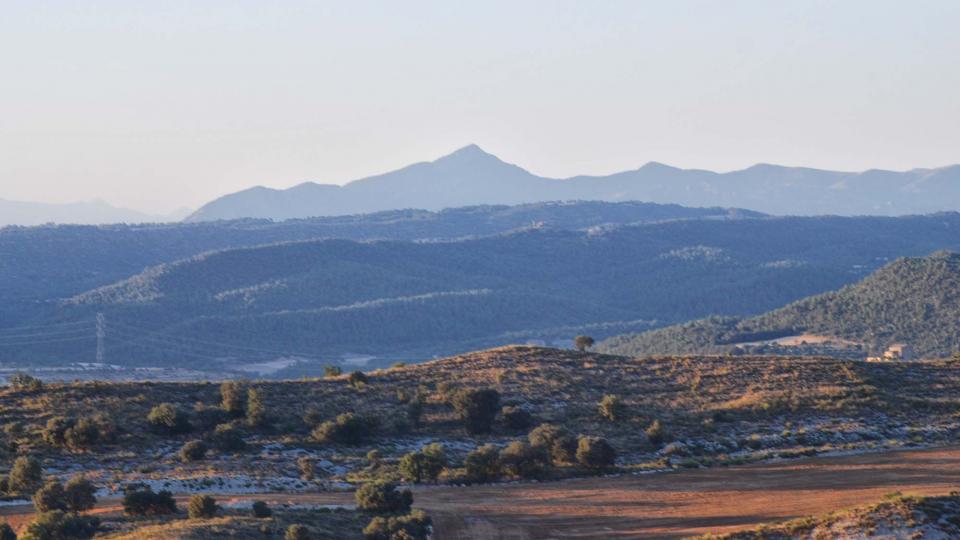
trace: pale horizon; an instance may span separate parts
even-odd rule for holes
[[[0,65],[7,76],[0,93],[6,109],[0,117],[0,199],[60,203],[96,200],[154,215],[199,206],[219,196],[260,185],[281,190],[307,181],[338,184],[435,159],[469,143],[538,175],[553,178],[607,174],[637,168],[652,161],[680,168],[725,172],[763,163],[842,171],[934,169],[960,163],[960,101],[954,95],[960,84],[960,38],[954,29],[960,10],[955,2],[811,2],[788,4],[745,2],[606,3],[596,7],[564,2],[489,3],[454,7],[441,2],[326,4],[292,2],[270,6],[255,2],[174,3],[148,6],[112,1],[84,4],[16,2],[7,5],[0,26]]]

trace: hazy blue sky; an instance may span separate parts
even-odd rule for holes
[[[0,198],[59,202],[97,198],[155,213],[198,204],[216,196],[257,184],[284,187],[308,180],[337,183],[436,157],[473,141],[506,160],[547,176],[610,173],[655,160],[678,166],[730,170],[761,162],[843,169],[931,167],[960,162],[960,1],[601,1],[364,2],[248,1],[77,1],[4,0],[0,13]]]

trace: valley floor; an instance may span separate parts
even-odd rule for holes
[[[693,535],[735,531],[765,523],[827,512],[874,501],[895,490],[910,495],[946,494],[960,485],[960,446],[930,449],[778,461],[734,467],[722,467],[630,476],[581,479],[539,484],[533,483],[462,487],[424,487],[415,489],[415,507],[425,509],[434,519],[436,540],[604,538],[681,538]],[[217,498],[222,505],[260,499],[276,504],[352,504],[351,492],[224,496]],[[0,513],[15,525],[31,518],[29,506],[0,506]],[[117,512],[119,508],[117,500],[104,500],[98,512]]]

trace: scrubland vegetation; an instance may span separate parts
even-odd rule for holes
[[[942,444],[957,440],[960,403],[960,366],[950,361],[874,364],[833,359],[750,357],[669,357],[641,359],[532,347],[505,347],[437,361],[370,372],[291,381],[236,381],[224,383],[33,383],[27,379],[0,391],[1,450],[12,465],[0,487],[10,499],[60,491],[47,480],[68,477],[59,471],[82,470],[108,496],[124,496],[128,516],[192,516],[197,524],[179,524],[186,532],[214,520],[225,528],[250,521],[252,514],[233,519],[202,497],[182,507],[171,503],[173,493],[194,493],[216,497],[220,493],[357,488],[359,509],[390,513],[373,524],[369,515],[357,530],[367,527],[370,538],[390,538],[388,531],[423,530],[425,517],[412,512],[406,484],[462,484],[556,478],[671,468],[727,465],[775,457],[797,457],[832,451]],[[64,512],[64,526],[80,526],[68,519],[76,506],[49,504],[50,512]],[[274,513],[277,527],[293,525]]]

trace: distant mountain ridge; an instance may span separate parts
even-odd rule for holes
[[[185,210],[166,215],[153,215],[129,209],[116,207],[99,200],[83,202],[58,204],[8,200],[0,199],[0,227],[13,225],[26,226],[33,226],[51,223],[61,224],[94,225],[114,223],[150,223],[168,221],[176,221],[183,218],[189,211]]]
[[[919,355],[947,357],[960,349],[960,253],[938,252],[927,257],[898,259],[858,282],[840,289],[797,301],[779,309],[750,318],[716,317],[655,330],[640,334],[614,337],[599,344],[599,348],[605,352],[637,355],[691,353],[727,353],[746,348],[746,353],[756,353],[754,343],[786,336],[801,335],[827,336],[863,345],[862,354],[878,354],[893,343],[910,344]]]
[[[190,222],[244,218],[283,219],[363,213],[408,208],[438,209],[481,204],[517,204],[556,200],[643,201],[701,207],[706,206],[741,207],[778,215],[900,215],[960,210],[960,165],[931,169],[917,169],[901,172],[877,170],[842,172],[761,164],[742,170],[726,173],[676,168],[653,162],[638,169],[605,176],[576,176],[562,180],[537,176],[516,165],[507,163],[472,144],[434,161],[417,163],[391,172],[356,180],[342,186],[308,182],[286,189],[255,187],[208,202],[185,220]]]

